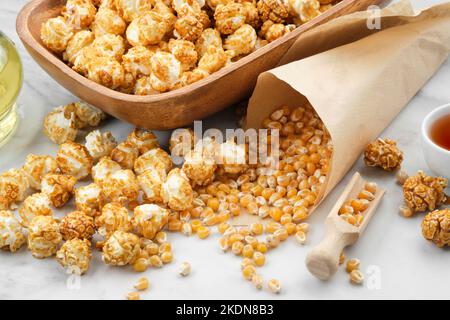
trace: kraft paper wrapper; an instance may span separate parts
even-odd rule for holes
[[[301,36],[286,54],[281,63],[295,61],[264,73],[259,76],[255,90],[249,102],[247,113],[247,127],[259,128],[262,121],[273,111],[283,105],[294,107],[304,105],[308,100],[315,109],[330,132],[334,147],[329,175],[318,203],[312,212],[345,175],[370,141],[375,140],[409,101],[434,74],[450,53],[450,3],[435,6],[415,16],[408,2],[402,2],[382,10],[381,30],[368,30],[366,25],[369,12],[360,12],[336,19]],[[327,49],[341,45],[331,51]]]

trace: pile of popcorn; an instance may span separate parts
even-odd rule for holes
[[[76,134],[67,134],[78,128],[97,124],[105,115],[100,111],[81,102],[60,107],[46,116],[44,132],[51,140],[60,143],[56,156],[44,155],[29,155],[22,168],[9,170],[0,176],[0,248],[14,252],[26,243],[33,256],[37,258],[56,256],[57,261],[69,272],[83,274],[88,270],[93,248],[101,249],[103,263],[115,266],[131,265],[136,272],[143,272],[149,267],[159,268],[173,260],[172,246],[167,240],[167,231],[181,233],[187,236],[196,234],[198,238],[205,239],[210,235],[214,225],[222,235],[221,248],[243,258],[243,277],[252,281],[258,289],[262,288],[263,279],[255,270],[265,264],[265,254],[293,235],[301,245],[305,243],[309,225],[304,221],[319,198],[328,172],[333,149],[330,136],[319,117],[310,105],[295,108],[283,107],[274,111],[262,124],[270,133],[266,142],[269,148],[273,129],[280,129],[279,167],[273,168],[270,153],[266,163],[248,164],[249,145],[236,143],[233,139],[221,143],[211,138],[200,139],[188,149],[179,147],[181,143],[196,141],[192,130],[185,128],[182,140],[174,133],[169,142],[170,148],[185,158],[183,165],[177,168],[168,152],[162,149],[153,133],[144,129],[134,129],[123,142],[118,143],[110,132],[91,131],[86,137],[84,145],[74,141]],[[240,227],[233,226],[232,219],[242,213],[260,216],[261,223]],[[64,207],[73,196],[76,210],[68,213],[61,219],[54,218],[54,209]],[[282,288],[276,278],[267,282],[267,289],[278,294]],[[13,212],[18,207],[18,216]]]
[[[146,95],[169,91],[186,86],[200,80],[290,32],[300,25],[309,21],[327,10],[341,0],[206,0],[134,0],[68,0],[59,16],[48,20],[41,26],[41,40],[50,50],[59,55],[74,70],[91,80],[109,88],[129,94]]]

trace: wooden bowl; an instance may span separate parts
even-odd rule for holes
[[[139,96],[126,94],[115,91],[98,84],[86,78],[74,71],[63,61],[44,46],[40,38],[40,29],[43,22],[60,14],[61,9],[67,0],[32,0],[22,9],[17,18],[17,32],[25,47],[30,54],[47,73],[68,90],[81,99],[120,119],[139,127],[150,129],[170,129],[189,125],[195,120],[202,119],[246,98],[251,94],[259,74],[276,66],[279,61],[300,34],[333,18],[365,9],[370,5],[382,2],[384,0],[344,0],[323,14],[296,29],[292,32],[200,81],[188,86],[170,92],[146,96]]]

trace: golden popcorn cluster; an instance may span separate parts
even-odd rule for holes
[[[48,20],[41,26],[41,41],[52,51],[63,59],[71,68],[89,79],[109,88],[129,94],[147,95],[170,91],[196,82],[281,37],[329,9],[341,0],[165,0],[68,0],[59,16]]]

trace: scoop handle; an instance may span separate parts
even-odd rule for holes
[[[340,255],[344,248],[356,242],[358,236],[354,233],[347,233],[341,232],[335,228],[331,228],[327,228],[327,233],[324,239],[315,247],[309,252],[306,258],[306,265],[309,271],[316,277],[322,280],[327,280],[338,271]]]

